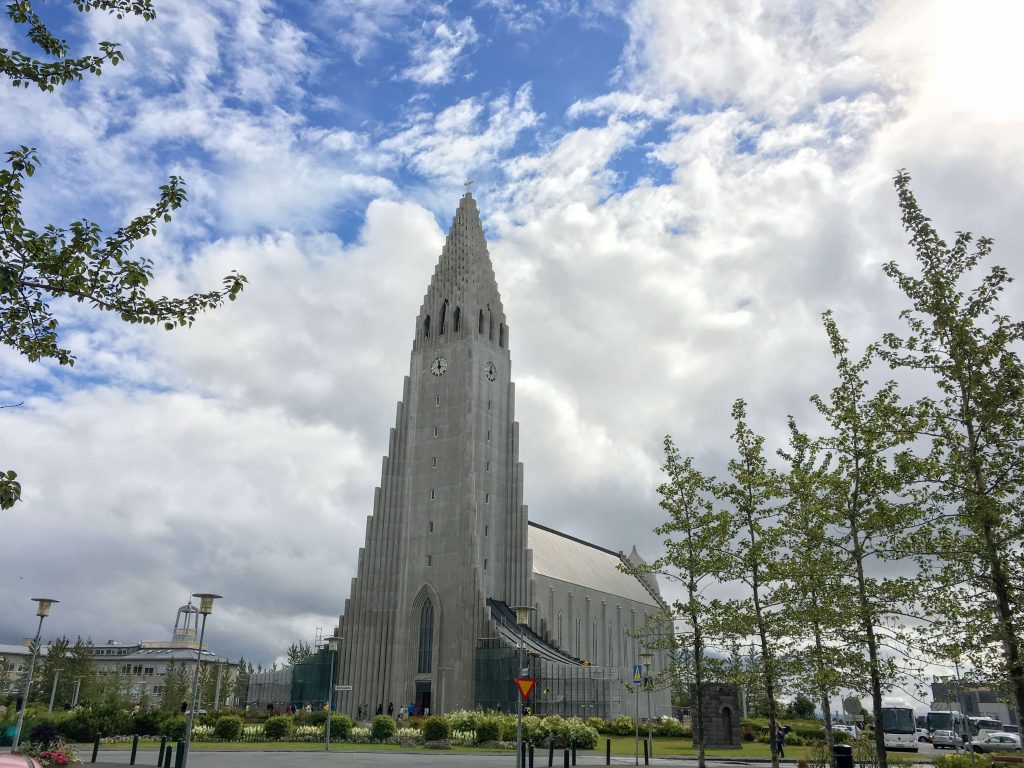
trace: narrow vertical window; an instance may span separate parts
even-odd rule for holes
[[[429,521],[428,524],[428,533],[433,533],[434,527],[434,525],[433,521]]]
[[[489,493],[485,493],[485,504],[489,503]]]
[[[458,333],[460,329],[460,318],[461,312],[459,307],[456,307],[453,314],[453,333]]]
[[[432,457],[432,467],[435,468],[437,467],[437,457]]]
[[[434,489],[430,489],[430,499],[433,500],[435,499],[435,493]]]
[[[443,335],[445,332],[446,317],[448,304],[447,298],[443,303],[440,312],[440,318],[439,322],[438,335]]]
[[[493,341],[494,337],[494,330],[493,315],[488,311],[488,334],[489,340]]]
[[[433,428],[433,435],[434,437],[438,437],[438,428],[439,427],[435,426]]]
[[[487,430],[487,438],[486,436],[487,441],[490,441],[491,437],[491,430]]]
[[[485,471],[489,472],[490,470],[490,462],[488,459],[485,464]]]
[[[440,402],[440,398],[439,396],[435,396],[435,406],[439,406]]]
[[[482,335],[484,332],[484,311],[481,309],[479,312],[479,328],[478,332]]]
[[[563,646],[563,614],[559,611],[557,622],[557,642],[559,647],[562,648]]]
[[[427,565],[428,567],[432,566],[432,555],[427,555]]]
[[[423,339],[429,338],[430,334],[430,315],[426,315],[423,325]]]
[[[434,624],[434,615],[431,601],[427,599],[424,603],[420,614],[419,639],[417,673],[430,673],[432,669],[432,652]]]
[[[486,572],[488,565],[488,560],[486,559],[485,558],[483,566],[483,570],[485,570]]]
[[[506,346],[507,342],[507,331],[506,326],[502,323],[499,327],[499,345],[502,349]]]
[[[491,402],[489,399],[487,402],[487,410],[490,411],[491,409]]]
[[[489,532],[489,527],[490,526],[486,525],[485,526],[484,536],[487,537]]]
[[[581,658],[581,622],[579,614],[577,613],[575,624],[575,652],[576,658]]]

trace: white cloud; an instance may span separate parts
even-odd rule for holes
[[[440,85],[451,81],[463,57],[463,52],[477,41],[478,37],[471,17],[466,17],[460,20],[452,22],[442,20],[425,22],[415,37],[410,53],[413,64],[401,71],[402,77],[423,85]]]

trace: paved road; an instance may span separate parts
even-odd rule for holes
[[[468,753],[430,752],[401,753],[395,752],[334,752],[330,753],[306,752],[211,752],[193,751],[189,758],[189,768],[516,768],[513,753],[493,755]],[[101,751],[94,768],[119,768],[129,763],[128,751]],[[666,768],[673,766],[696,766],[696,758],[672,759],[652,758],[651,765]],[[578,754],[577,765],[584,766],[605,765],[603,753],[582,753]],[[139,751],[136,766],[156,766],[156,751]],[[710,760],[706,761],[709,768],[734,768],[750,763],[744,761]],[[634,757],[612,756],[612,766],[634,766]],[[547,768],[547,751],[535,755],[535,768]],[[86,768],[91,755],[91,749],[78,752]],[[563,768],[563,756],[556,751],[554,768]]]

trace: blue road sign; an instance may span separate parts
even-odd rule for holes
[[[634,664],[633,667],[633,683],[641,683],[643,679],[643,668],[641,664]]]

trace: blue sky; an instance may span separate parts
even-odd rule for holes
[[[414,320],[467,175],[472,177],[509,323],[528,501],[533,519],[607,547],[655,555],[661,438],[668,433],[709,472],[718,473],[729,450],[729,407],[736,396],[748,399],[752,424],[776,447],[786,438],[786,414],[815,425],[808,397],[831,387],[831,364],[819,314],[830,307],[857,348],[898,325],[899,298],[879,269],[889,258],[909,259],[890,181],[897,168],[909,168],[921,203],[943,233],[968,228],[996,238],[995,261],[1020,266],[1019,203],[1024,182],[1024,102],[1015,76],[1024,66],[1015,32],[1024,20],[1013,3],[900,0],[669,2],[330,0],[314,3],[263,0],[159,1],[153,23],[74,14],[46,4],[79,52],[106,38],[123,43],[125,63],[54,94],[10,89],[0,92],[0,146],[37,145],[44,163],[26,192],[28,214],[37,225],[88,216],[111,228],[149,206],[169,174],[185,177],[191,202],[139,250],[157,263],[157,292],[208,290],[233,268],[250,277],[244,297],[183,333],[128,327],[75,305],[61,307],[65,339],[80,359],[70,371],[0,352],[0,399],[26,405],[2,411],[0,463],[19,469],[26,500],[4,519],[4,540],[35,543],[7,553],[10,578],[0,582],[0,642],[26,634],[28,597],[49,592],[63,600],[50,621],[53,631],[127,639],[164,637],[186,593],[208,588],[226,595],[210,634],[217,651],[270,662],[290,643],[334,622],[348,590],[411,346]],[[3,21],[0,46],[21,45],[14,26]],[[45,569],[37,556],[44,540],[53,553]],[[1018,314],[1022,299],[1016,286],[1006,301]],[[624,541],[621,519],[636,521]]]

